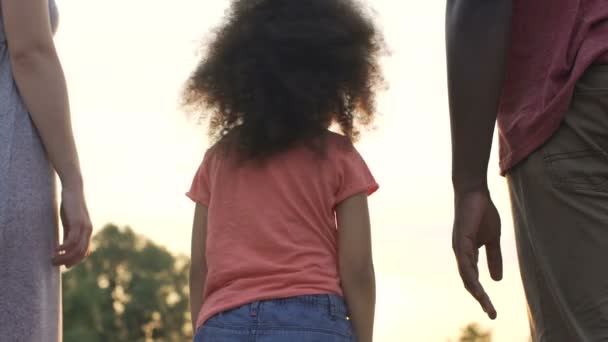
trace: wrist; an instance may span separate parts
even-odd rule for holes
[[[75,191],[82,192],[84,187],[83,183],[83,179],[80,173],[75,173],[73,174],[60,176],[61,185],[63,191]]]
[[[456,196],[465,195],[471,193],[478,193],[482,192],[485,193],[489,193],[489,188],[487,182],[487,177],[482,178],[461,180],[453,178],[452,182],[453,184],[454,193]]]

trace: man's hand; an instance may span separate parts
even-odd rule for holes
[[[53,258],[54,265],[64,265],[69,268],[83,260],[89,254],[90,241],[92,233],[92,225],[82,190],[63,189],[60,214],[64,232],[64,242],[56,248],[56,252]]]
[[[488,265],[492,279],[499,282],[502,278],[502,258],[500,244],[501,227],[500,216],[487,191],[476,191],[462,194],[456,193],[455,198],[455,213],[452,244],[457,261],[459,272],[465,287],[478,302],[491,319],[495,319],[497,315],[496,311],[490,299],[479,281],[478,258],[480,248],[485,245]]]

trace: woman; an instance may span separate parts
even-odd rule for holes
[[[84,258],[88,252],[92,228],[85,202],[79,162],[71,127],[67,91],[63,73],[52,38],[58,20],[54,0],[0,0],[0,261],[0,340],[13,342],[48,341],[61,341],[60,296],[60,265],[71,267]],[[64,243],[58,246],[58,218],[55,197],[55,170],[62,185],[61,202],[61,217],[64,233]]]

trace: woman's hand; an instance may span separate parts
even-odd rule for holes
[[[64,265],[69,268],[75,265],[84,259],[89,253],[90,241],[92,233],[92,227],[84,195],[82,188],[73,189],[63,187],[62,194],[60,214],[63,227],[63,244],[58,245],[52,262],[56,265]]]

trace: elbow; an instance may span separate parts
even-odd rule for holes
[[[369,286],[375,284],[375,272],[373,262],[370,260],[366,262],[356,263],[351,263],[345,264],[340,266],[340,277],[343,283],[357,284],[357,286]]]
[[[9,45],[9,52],[12,65],[16,72],[20,70],[35,70],[42,64],[50,60],[58,60],[58,59],[54,43],[51,42],[47,43],[31,43],[11,49]]]
[[[191,264],[190,269],[190,277],[191,281],[194,280],[201,280],[206,278],[207,274],[207,268],[203,265]]]

